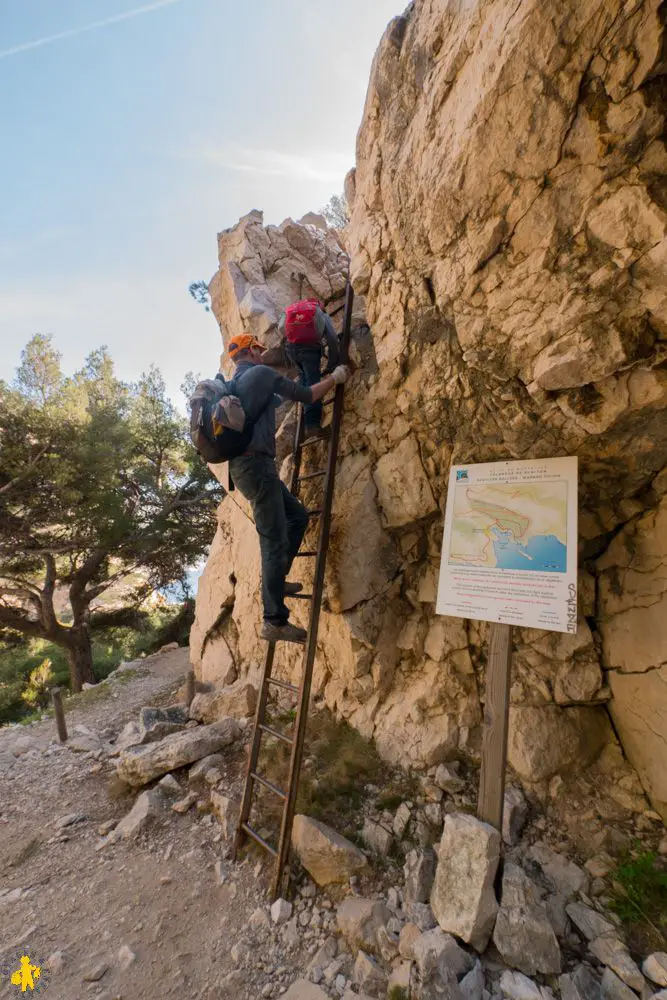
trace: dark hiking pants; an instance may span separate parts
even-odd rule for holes
[[[308,516],[305,508],[286,487],[279,478],[273,457],[258,454],[235,458],[230,463],[230,471],[236,487],[251,504],[260,544],[262,572],[262,595],[264,620],[278,625],[286,623],[289,617],[289,611],[284,602],[284,592],[285,580],[305,533],[308,523]]]
[[[322,348],[318,346],[304,346],[286,343],[286,354],[299,371],[299,380],[302,385],[310,387],[322,380],[321,369],[321,362],[323,354]],[[304,405],[304,421],[306,429],[320,426],[322,418],[322,403],[319,401],[314,403]]]

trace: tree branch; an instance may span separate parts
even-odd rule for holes
[[[3,603],[0,598],[0,626],[4,626],[26,635],[37,638],[44,638],[48,639],[52,638],[43,627],[40,622],[28,618],[24,610],[11,607]]]
[[[41,448],[33,458],[29,462],[22,472],[11,480],[0,487],[0,495],[4,494],[19,484],[25,481],[33,472],[40,459],[51,447],[51,443],[49,442]]]

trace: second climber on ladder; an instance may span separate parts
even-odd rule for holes
[[[262,363],[263,347],[251,334],[242,334],[231,339],[228,345],[229,355],[236,365],[235,376],[237,393],[245,412],[254,422],[253,435],[246,453],[230,461],[230,473],[235,485],[252,506],[261,552],[263,619],[261,637],[271,642],[283,640],[304,644],[307,632],[289,622],[289,611],[284,602],[286,579],[307,528],[309,517],[306,509],[281,481],[275,463],[276,450],[275,441],[276,428],[275,411],[282,398],[301,402],[306,405],[319,401],[337,384],[344,383],[349,376],[348,368],[338,365],[332,373],[311,386],[300,385]],[[300,588],[299,584],[288,584],[294,594]]]
[[[321,363],[325,346],[327,354],[327,367],[324,374],[329,374],[338,366],[340,356],[338,339],[331,319],[321,306],[317,299],[307,299],[293,303],[287,307],[279,323],[279,328],[284,337],[285,351],[289,359],[299,370],[301,384],[309,387],[321,382]],[[322,406],[319,401],[304,406],[305,439],[327,436],[328,428],[321,428]]]

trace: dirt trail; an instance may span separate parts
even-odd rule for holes
[[[104,749],[80,753],[55,743],[55,724],[50,719],[31,726],[0,730],[0,998],[13,997],[21,993],[8,977],[23,953],[43,969],[41,992],[54,1000],[97,997],[101,1000],[145,1000],[166,996],[228,1000],[281,995],[307,959],[296,942],[291,953],[278,941],[279,931],[270,927],[265,914],[252,913],[265,903],[269,872],[257,866],[255,857],[238,866],[231,863],[217,823],[210,815],[199,816],[195,810],[181,816],[168,809],[161,820],[137,840],[100,848],[99,826],[128,812],[135,797],[115,799],[109,791],[116,765]],[[155,656],[79,698],[77,706],[68,709],[67,722],[75,741],[92,739],[77,726],[110,740],[145,704],[168,704],[183,682],[188,666],[187,649]],[[242,744],[231,749],[225,768],[224,788],[237,794],[243,756]],[[86,818],[59,830],[57,821],[74,812]],[[233,960],[229,952],[241,941]]]

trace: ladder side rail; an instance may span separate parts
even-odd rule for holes
[[[262,733],[260,726],[264,722],[269,692],[271,674],[275,652],[275,643],[268,643],[263,671],[259,697],[257,703],[253,728],[252,740],[245,775],[244,792],[234,846],[233,855],[236,860],[239,851],[245,840],[244,825],[248,823],[252,805],[252,798],[254,783],[252,775],[257,769]]]

